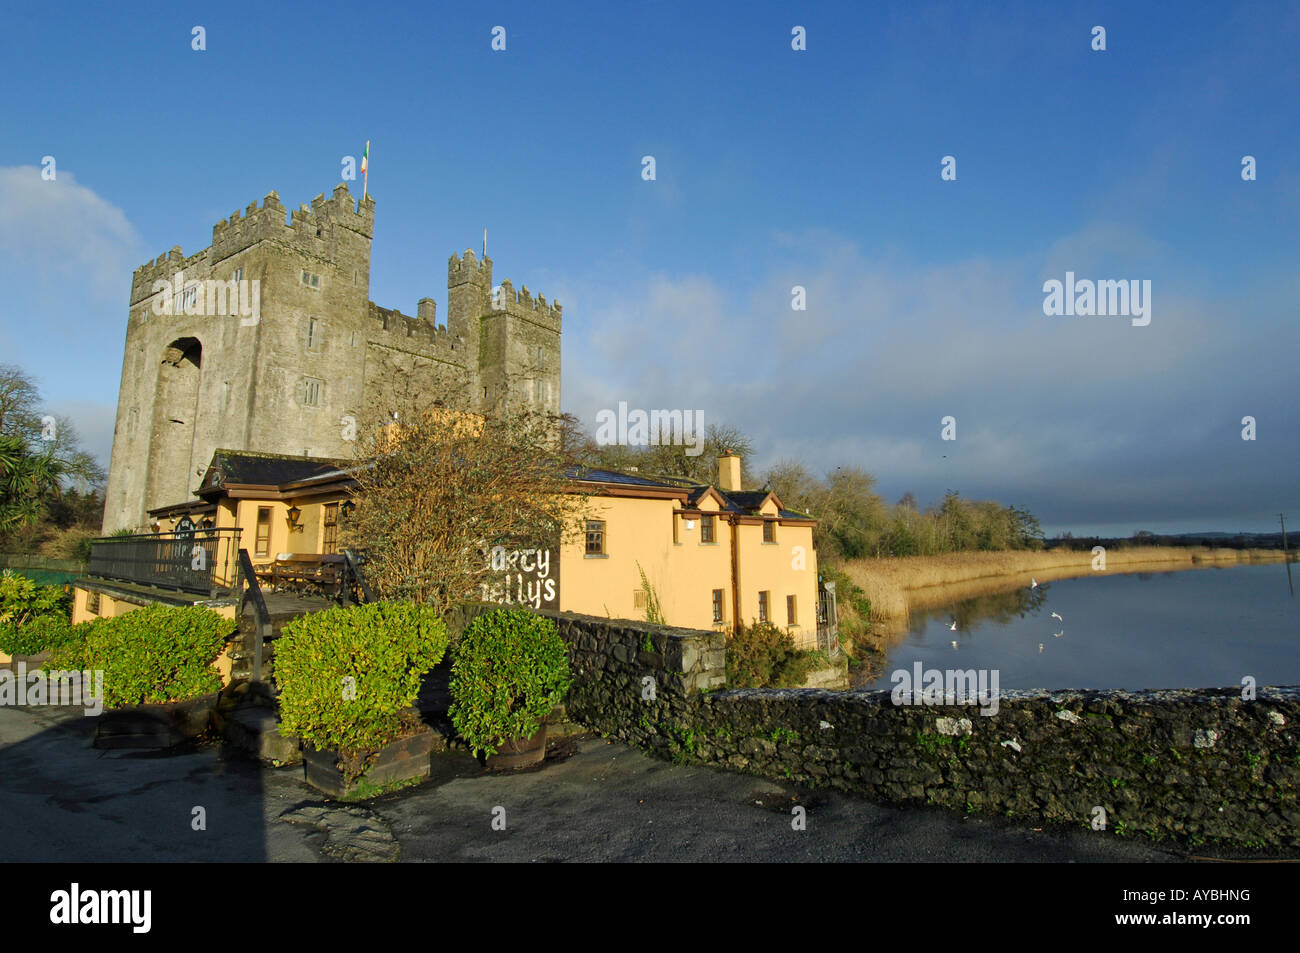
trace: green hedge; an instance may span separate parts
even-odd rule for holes
[[[13,622],[0,623],[0,651],[12,656],[23,655],[35,655],[43,651],[65,645],[84,637],[86,633],[86,624],[74,627],[69,620],[61,615],[43,615],[34,618],[22,625],[17,625]]]
[[[523,609],[497,609],[475,618],[458,643],[449,686],[452,702],[449,713],[454,727],[476,753],[495,754],[503,741],[528,738],[535,734],[548,714],[563,700],[570,684],[567,648],[553,621]]]
[[[54,648],[46,670],[102,670],[104,674],[104,704],[106,708],[184,700],[221,690],[221,679],[213,664],[236,624],[207,608],[193,606],[177,607],[149,606],[111,618],[98,619],[75,627],[73,631],[79,638]]]
[[[275,646],[275,672],[280,691],[281,731],[314,745],[319,750],[337,749],[343,757],[344,771],[354,778],[364,771],[364,756],[399,736],[403,727],[402,712],[414,704],[424,675],[442,660],[449,641],[445,624],[433,608],[412,603],[380,602],[345,608],[335,608],[299,617],[285,624]]]

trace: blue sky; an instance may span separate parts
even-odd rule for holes
[[[926,504],[947,490],[1029,506],[1052,532],[1273,528],[1278,509],[1299,510],[1300,417],[1295,410],[1300,193],[1295,91],[1300,88],[1300,8],[1293,4],[770,4],[733,4],[254,5],[177,3],[8,8],[0,35],[7,80],[0,93],[0,276],[8,292],[0,317],[0,361],[23,365],[107,462],[132,269],[178,243],[188,254],[209,245],[213,223],[274,189],[291,209],[338,183],[342,160],[372,141],[371,191],[377,202],[371,298],[413,314],[418,297],[433,296],[445,316],[447,256],[479,244],[486,226],[496,274],[564,303],[564,406],[591,424],[601,407],[691,407],[753,434],[757,468],[793,456],[819,471],[854,463],[874,472],[887,499],[911,490]],[[1124,317],[1044,316],[1042,283],[1069,270],[1081,277],[1152,281],[1151,324],[1136,328]],[[957,418],[957,441],[940,441],[940,418]],[[1241,180],[1242,155],[1256,156],[1258,180]],[[807,311],[791,311],[792,286],[807,288]],[[940,180],[942,156],[957,158],[957,180]],[[807,28],[807,51],[791,50],[792,26]],[[40,180],[43,156],[56,157],[58,180]],[[506,52],[490,50],[493,26],[506,27]],[[657,180],[641,179],[641,156],[656,157]],[[1240,439],[1244,415],[1257,418],[1257,440]],[[1092,26],[1105,26],[1107,50],[1092,51]],[[206,28],[206,51],[191,50],[193,26]]]

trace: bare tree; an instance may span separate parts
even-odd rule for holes
[[[583,531],[584,498],[566,478],[555,417],[520,411],[497,415],[477,415],[413,402],[396,411],[391,394],[381,412],[363,422],[358,435],[357,508],[344,529],[345,542],[367,554],[367,574],[385,598],[406,599],[437,606],[443,613],[459,603],[477,599],[490,571],[488,557],[492,546],[552,546]]]

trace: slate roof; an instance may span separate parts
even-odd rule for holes
[[[681,485],[622,472],[582,466],[570,466],[565,469],[564,474],[566,478],[578,481],[667,489],[680,489]]]
[[[353,461],[232,451],[217,449],[198,492],[202,494],[233,484],[276,486],[334,474],[343,475],[342,468]]]
[[[283,487],[312,480],[344,477],[359,465],[357,461],[220,450],[215,453],[198,493],[201,497],[231,484]],[[680,477],[651,477],[599,468],[576,465],[564,469],[564,477],[574,481],[656,489],[688,490],[688,505],[694,508],[711,489],[723,497],[725,503],[720,512],[759,516],[759,508],[769,494],[768,490],[727,491]],[[811,521],[813,516],[784,508],[777,512],[781,519]]]

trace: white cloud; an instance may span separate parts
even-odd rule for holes
[[[88,285],[94,300],[121,310],[126,299],[131,272],[145,257],[140,238],[122,210],[77,181],[71,171],[59,168],[55,181],[42,180],[39,166],[0,167],[0,254],[10,258],[35,280],[41,282],[45,294],[64,294],[68,281]]]
[[[815,243],[781,235],[782,265],[746,295],[735,295],[710,276],[647,276],[639,287],[624,274],[617,286],[570,280],[578,306],[565,328],[565,405],[590,425],[596,410],[626,399],[631,406],[704,408],[706,419],[736,424],[756,438],[760,466],[784,456],[800,457],[816,470],[856,463],[879,475],[883,492],[910,488],[930,497],[948,487],[1013,502],[1041,501],[1160,504],[1187,495],[1189,462],[1214,458],[1219,444],[1238,433],[1222,429],[1206,397],[1228,405],[1257,388],[1260,354],[1295,354],[1300,337],[1294,324],[1261,323],[1285,297],[1291,276],[1259,289],[1257,299],[1226,304],[1204,298],[1197,278],[1169,267],[1164,245],[1131,230],[1098,223],[1021,260],[976,259],[922,266],[864,255],[851,244],[821,234]],[[1152,324],[1134,328],[1127,317],[1046,317],[1042,312],[1041,275],[1068,269],[1083,277],[1152,278]],[[1206,475],[1189,481],[1200,489],[1200,506],[1230,505]],[[940,416],[958,417],[958,443],[939,441]],[[807,287],[808,311],[792,312],[790,287]]]

